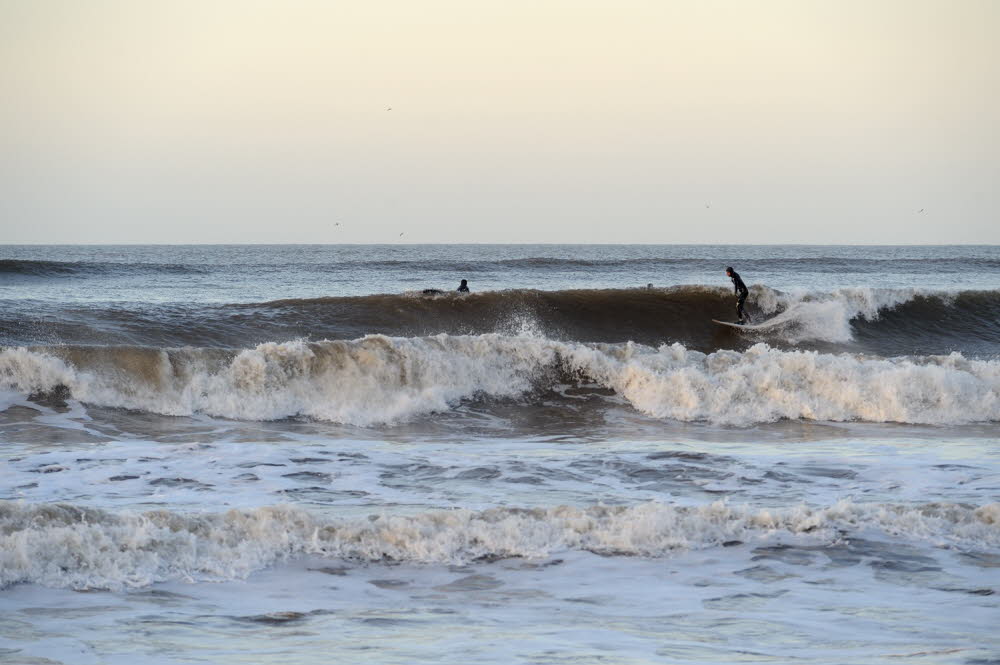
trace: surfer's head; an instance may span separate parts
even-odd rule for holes
[[[726,274],[727,276],[731,276],[735,270],[731,266],[726,268]]]
[[[466,279],[462,279],[460,283],[460,286],[467,286],[467,281]]]

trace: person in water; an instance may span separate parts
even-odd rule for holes
[[[462,279],[460,284],[456,292],[465,293],[469,293],[470,291],[466,279]]]
[[[726,268],[726,275],[730,277],[734,286],[734,294],[738,295],[737,302],[737,313],[739,318],[738,323],[743,325],[746,321],[744,307],[748,294],[748,289],[738,273],[730,266]]]

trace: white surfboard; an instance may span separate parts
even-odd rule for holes
[[[712,319],[712,322],[720,325],[725,326],[739,330],[744,330],[757,331],[774,327],[769,320],[756,325],[748,324],[741,324],[733,322],[729,322]]]

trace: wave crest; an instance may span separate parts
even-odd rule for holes
[[[970,360],[956,353],[946,356],[882,359],[807,351],[784,351],[759,343],[745,352],[723,351],[706,354],[675,344],[654,348],[637,344],[585,344],[561,342],[538,337],[488,334],[475,336],[440,335],[424,338],[392,338],[375,335],[352,341],[266,343],[237,353],[197,348],[172,349],[57,347],[45,350],[17,348],[0,351],[0,386],[21,392],[46,392],[65,385],[75,399],[96,405],[129,408],[170,415],[202,414],[245,420],[272,420],[295,416],[363,426],[404,421],[425,414],[445,411],[464,401],[486,398],[524,399],[571,382],[592,383],[614,391],[639,411],[656,418],[742,426],[785,419],[949,424],[1000,421],[1000,361]]]
[[[31,345],[41,340],[54,344],[141,344],[154,347],[189,346],[237,349],[268,341],[300,338],[350,340],[377,333],[395,337],[427,337],[443,333],[454,336],[493,333],[516,335],[525,331],[565,342],[603,343],[636,342],[651,346],[677,342],[704,353],[722,348],[745,348],[756,340],[787,348],[860,351],[886,356],[947,353],[954,350],[981,357],[1000,355],[1000,291],[933,292],[914,289],[843,288],[828,292],[784,292],[757,285],[751,288],[748,309],[758,320],[767,319],[765,330],[739,333],[715,325],[711,319],[730,320],[736,315],[731,289],[690,285],[664,288],[622,289],[589,289],[558,291],[518,290],[475,293],[465,296],[449,293],[430,297],[419,293],[281,300],[261,303],[218,305],[161,305],[131,308],[116,306],[93,309],[12,311],[0,316],[0,344]]]

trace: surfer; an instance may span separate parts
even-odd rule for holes
[[[469,293],[470,291],[466,279],[462,279],[460,284],[458,288],[457,287],[457,292],[462,293]]]
[[[742,325],[746,322],[745,317],[744,304],[748,294],[748,289],[738,273],[731,267],[731,266],[726,268],[726,275],[730,277],[734,286],[734,294],[738,295],[737,302],[737,313],[739,318],[738,323]]]

